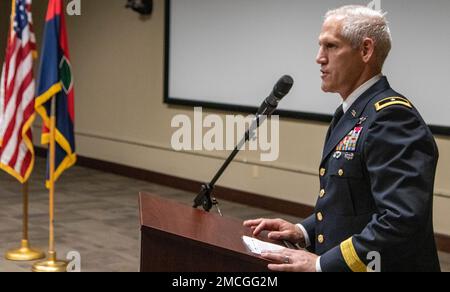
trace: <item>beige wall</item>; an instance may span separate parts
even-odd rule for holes
[[[164,0],[155,0],[155,10],[151,19],[143,20],[136,14],[124,9],[125,0],[84,0],[82,4],[82,16],[68,17],[69,39],[75,76],[77,148],[80,155],[123,164],[199,181],[208,181],[221,164],[226,153],[184,152],[178,153],[171,150],[170,143],[173,130],[170,126],[172,117],[177,114],[192,114],[192,108],[170,107],[163,104],[164,60]],[[237,162],[232,164],[219,184],[228,187],[310,205],[314,205],[318,191],[318,167],[327,124],[284,119],[281,123],[280,159],[274,163],[262,164],[258,162],[258,153],[241,152]],[[450,139],[438,137],[441,157],[436,185],[435,224],[437,232],[450,235],[450,147]],[[47,1],[35,1],[36,28],[40,27],[44,8],[42,3]],[[2,3],[0,7],[0,20],[5,18]],[[2,34],[0,42],[4,48]],[[40,40],[41,34],[40,30],[37,35]]]

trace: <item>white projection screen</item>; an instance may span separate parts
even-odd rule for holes
[[[394,89],[407,96],[419,110],[435,134],[450,135],[450,98],[447,86],[450,82],[450,0],[376,0],[372,2],[365,0],[319,0],[167,0],[166,31],[166,82],[165,103],[208,107],[230,111],[253,112],[269,94],[277,80],[283,75],[290,74],[295,80],[294,88],[280,104],[278,113],[282,116],[323,121],[329,121],[340,100],[339,95],[323,93],[320,88],[320,69],[315,60],[318,49],[318,38],[324,14],[330,9],[349,4],[371,5],[386,12],[393,36],[393,48],[383,71]]]

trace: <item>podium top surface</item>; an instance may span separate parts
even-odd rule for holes
[[[223,217],[217,214],[209,213],[172,201],[147,193],[139,193],[141,228],[146,228],[159,231],[203,244],[224,249],[247,256],[251,256],[258,260],[266,262],[265,260],[252,254],[243,243],[242,236],[252,236],[250,229],[243,227],[242,221],[233,218]]]

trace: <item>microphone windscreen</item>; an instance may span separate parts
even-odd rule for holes
[[[288,94],[291,89],[292,89],[294,82],[293,78],[291,76],[287,75],[286,75],[282,77],[281,77],[279,81],[276,84],[274,88],[273,92],[276,98],[281,99]]]

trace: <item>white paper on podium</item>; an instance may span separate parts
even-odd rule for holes
[[[285,247],[278,245],[266,242],[253,238],[247,236],[243,236],[242,238],[245,244],[250,250],[253,253],[259,255],[264,252],[278,252],[284,249]]]

